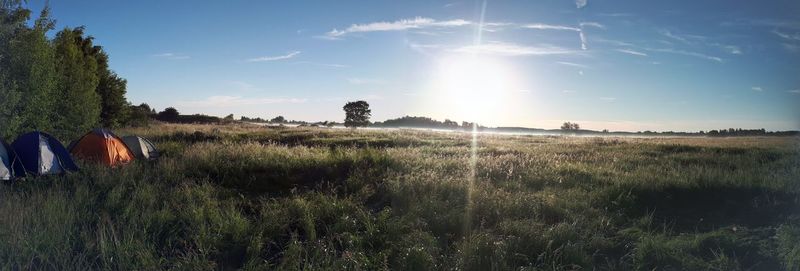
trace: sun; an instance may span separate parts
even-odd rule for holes
[[[509,95],[516,87],[516,81],[509,66],[499,60],[490,57],[475,55],[460,55],[444,58],[439,61],[438,73],[435,78],[435,87],[440,96],[437,100],[444,114],[455,118],[473,122],[488,122],[504,116],[504,108],[508,107]]]

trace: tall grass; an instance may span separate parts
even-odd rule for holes
[[[471,135],[415,131],[373,131],[303,128],[268,128],[248,126],[163,125],[154,127],[124,130],[119,134],[138,134],[152,139],[165,155],[155,163],[140,161],[114,170],[84,163],[80,172],[63,176],[32,178],[0,186],[0,269],[84,270],[89,269],[136,270],[167,269],[218,270],[247,269],[395,270],[624,269],[720,269],[797,270],[800,266],[800,151],[797,138],[676,139],[672,138],[593,138],[480,135],[474,186],[467,200]]]

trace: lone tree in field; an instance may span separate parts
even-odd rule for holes
[[[365,101],[357,101],[355,102],[348,102],[343,108],[346,114],[346,117],[344,123],[345,127],[366,127],[369,123],[369,119],[371,115],[371,111],[369,108],[369,104]]]
[[[564,130],[579,130],[580,128],[579,124],[576,123],[566,122],[562,124],[561,129]]]

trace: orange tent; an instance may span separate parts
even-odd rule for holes
[[[70,152],[73,156],[114,167],[120,165],[126,164],[130,162],[134,159],[134,155],[121,139],[108,130],[104,129],[94,129],[75,142],[70,147]]]

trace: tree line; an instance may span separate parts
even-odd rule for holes
[[[57,32],[51,40],[46,34],[55,29],[55,21],[50,17],[49,8],[45,7],[36,19],[31,22],[32,11],[24,7],[21,0],[0,0],[0,77],[0,137],[8,139],[22,133],[34,130],[46,131],[62,138],[73,138],[93,128],[100,126],[113,128],[131,124],[138,115],[131,112],[140,109],[129,104],[125,97],[127,81],[110,69],[108,55],[101,46],[95,44],[93,37],[86,34],[84,27],[65,28]]]

